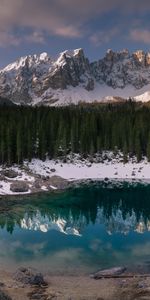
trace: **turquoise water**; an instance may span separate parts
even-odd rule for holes
[[[68,274],[89,273],[101,268],[123,265],[133,265],[148,262],[150,261],[150,186],[145,186],[139,185],[135,187],[131,186],[115,187],[113,189],[95,184],[96,185],[83,186],[60,194],[48,195],[47,194],[34,197],[7,201],[1,199],[0,218],[0,269],[5,269],[14,270],[19,266],[32,266],[44,271],[56,274]]]

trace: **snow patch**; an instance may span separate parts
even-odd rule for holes
[[[119,162],[119,160],[112,159],[111,161],[106,160],[102,163],[91,163],[87,160],[82,161],[79,159],[74,160],[74,162],[70,162],[64,163],[61,161],[57,162],[53,160],[49,160],[43,161],[37,159],[33,159],[29,164],[28,162],[28,166],[34,173],[46,176],[48,171],[50,172],[49,176],[53,176],[53,174],[50,170],[55,168],[55,175],[71,181],[74,180],[78,180],[91,179],[95,180],[100,179],[102,180],[106,178],[112,179],[131,180],[129,179],[144,180],[150,180],[150,163],[145,159],[139,163],[129,161],[128,163],[124,164],[123,162]]]

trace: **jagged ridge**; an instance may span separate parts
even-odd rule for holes
[[[31,55],[22,57],[15,62],[9,65],[0,71],[0,96],[7,98],[16,103],[31,104],[60,105],[72,103],[77,103],[80,101],[101,101],[116,100],[116,97],[122,97],[126,98],[130,96],[137,96],[142,93],[148,91],[150,82],[150,53],[145,53],[140,50],[130,54],[128,50],[124,50],[119,52],[113,52],[112,50],[108,50],[104,58],[92,63],[85,56],[83,49],[78,49],[71,51],[65,51],[61,53],[55,58],[51,58],[46,52],[39,55]],[[149,92],[143,99],[149,100]],[[140,101],[140,97],[134,98]]]

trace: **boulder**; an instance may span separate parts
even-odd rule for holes
[[[13,179],[11,178],[16,178],[18,176],[18,172],[15,171],[11,169],[8,169],[4,170],[0,173],[6,177],[10,178]]]
[[[0,290],[0,300],[11,300],[13,299],[4,292]]]
[[[28,192],[29,188],[29,185],[25,182],[20,181],[16,181],[12,183],[10,187],[10,190],[13,192],[18,192],[16,193],[23,192]]]
[[[38,180],[36,180],[34,184],[34,186],[36,189],[40,189],[41,187],[40,181]]]
[[[56,169],[54,168],[50,169],[50,171],[54,173],[55,171],[56,173]]]
[[[28,268],[20,267],[15,273],[13,277],[16,281],[18,281],[24,284],[36,285],[39,286],[43,285],[47,285],[46,281],[45,281],[43,276],[40,272],[36,272],[38,271],[32,268]]]
[[[56,187],[58,189],[64,189],[68,187],[68,181],[65,179],[59,176],[54,175],[54,176],[51,177],[49,181],[49,184]]]

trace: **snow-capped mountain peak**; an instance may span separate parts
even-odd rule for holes
[[[45,61],[49,60],[49,57],[47,53],[45,52],[44,52],[40,54],[39,57],[41,61]]]
[[[33,105],[37,104],[54,105],[64,105],[72,103],[76,104],[80,101],[85,101],[89,102],[96,101],[119,101],[120,98],[126,99],[133,96],[136,101],[149,101],[150,81],[150,52],[146,53],[142,50],[138,50],[130,54],[128,50],[124,49],[118,52],[114,52],[112,49],[108,49],[103,59],[90,63],[88,59],[85,55],[83,49],[79,48],[74,50],[66,50],[62,52],[54,58],[50,56],[45,52],[38,55],[35,54],[22,57],[15,62],[10,64],[0,71],[0,96],[7,98],[13,102]]]

